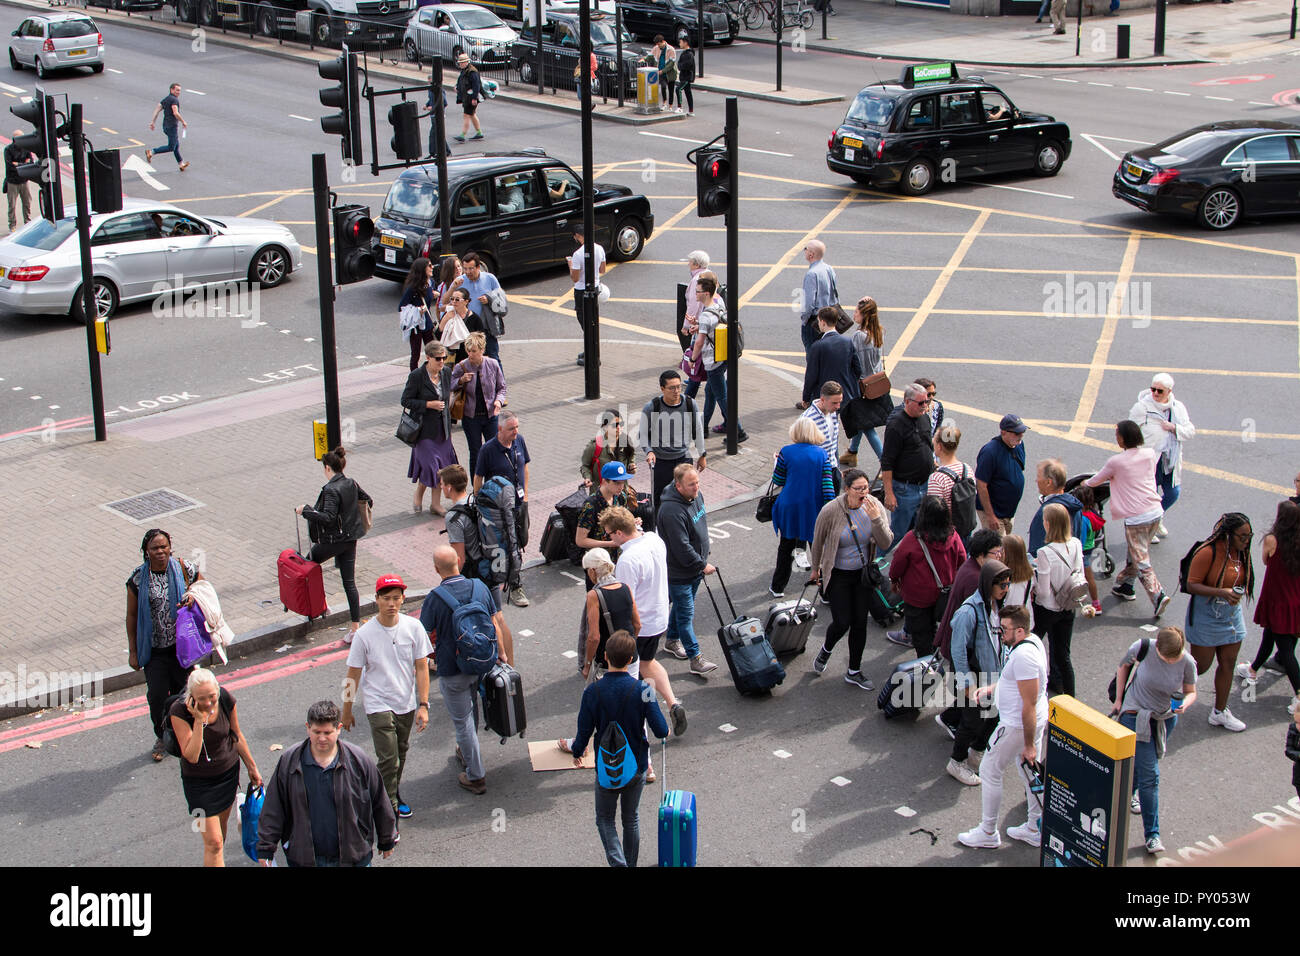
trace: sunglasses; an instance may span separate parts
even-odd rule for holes
[[[1154,394],[1166,394],[1168,391],[1168,389],[1152,386],[1150,390]]]
[[[432,360],[439,362],[445,362],[448,356],[444,355],[439,355],[434,357],[433,355]]]

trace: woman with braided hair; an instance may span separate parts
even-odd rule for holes
[[[1240,512],[1225,513],[1216,523],[1211,537],[1193,550],[1186,577],[1186,589],[1191,596],[1186,616],[1186,634],[1199,676],[1207,673],[1217,660],[1214,704],[1209,716],[1209,724],[1233,731],[1243,731],[1246,725],[1229,711],[1227,706],[1238,652],[1245,637],[1244,598],[1254,598],[1255,579],[1250,547],[1253,531],[1248,517]]]
[[[1294,714],[1300,701],[1300,668],[1296,658],[1297,636],[1300,631],[1300,506],[1289,499],[1279,503],[1274,523],[1262,543],[1262,555],[1266,569],[1253,621],[1263,628],[1260,646],[1252,664],[1240,663],[1235,672],[1243,681],[1243,699],[1247,699],[1247,691],[1255,686],[1257,674],[1277,646],[1276,660],[1283,666],[1294,695],[1287,709]]]

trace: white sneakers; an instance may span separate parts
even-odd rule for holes
[[[806,551],[803,549],[795,549],[792,554],[794,570],[805,571],[811,570],[811,564]]]
[[[1240,732],[1246,729],[1245,723],[1238,718],[1231,714],[1230,710],[1226,708],[1221,711],[1212,708],[1208,720],[1210,725],[1223,727],[1229,731]]]
[[[1041,847],[1041,832],[1039,829],[1030,827],[1028,823],[1022,825],[1009,828],[1007,832],[1009,837],[1018,840],[1036,848]]]
[[[1140,800],[1136,790],[1131,797],[1130,808],[1131,813],[1136,814],[1141,814],[1141,809]]]
[[[947,773],[962,784],[969,786],[976,786],[980,785],[980,779],[967,763],[950,758],[945,768]]]
[[[1250,665],[1245,662],[1239,662],[1234,669],[1234,677],[1242,681],[1242,689],[1253,686],[1257,683],[1257,677],[1251,674]]]
[[[1001,847],[1000,835],[996,830],[991,833],[985,830],[980,824],[973,829],[960,833],[958,837],[959,842],[968,847],[975,848],[987,848],[996,849]]]

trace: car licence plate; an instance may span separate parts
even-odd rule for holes
[[[6,272],[6,270],[4,267],[0,267],[0,278],[3,278]]]
[[[847,147],[843,149],[843,156],[846,161],[855,161],[855,150]]]
[[[849,147],[859,149],[863,147],[863,141],[859,139],[851,137],[844,137],[841,142],[845,147]]]
[[[1131,177],[1135,179],[1140,179],[1144,173],[1144,170],[1140,167],[1132,163],[1125,163],[1125,172]]]
[[[396,248],[404,248],[404,238],[399,235],[393,235],[385,233],[381,235],[381,245]]]
[[[74,49],[69,51],[69,56],[82,56],[86,55],[87,51],[86,49]]]

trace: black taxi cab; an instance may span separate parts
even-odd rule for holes
[[[447,161],[452,249],[457,254],[478,253],[484,269],[500,277],[556,266],[574,251],[573,230],[582,222],[582,181],[568,165],[535,147],[509,153],[482,153],[456,157]],[[407,168],[394,180],[375,223],[372,245],[375,275],[395,281],[403,281],[416,257],[437,257],[441,251],[437,166],[431,163]],[[593,201],[596,225],[594,240],[605,248],[611,262],[637,259],[655,224],[649,200],[626,186],[597,182]]]
[[[960,78],[953,63],[931,63],[905,66],[898,83],[867,86],[856,95],[844,119],[828,140],[827,165],[832,172],[843,174],[862,184],[895,186],[908,195],[923,195],[942,182],[996,173],[1024,170],[1040,176],[1054,176],[1071,153],[1069,126],[1046,115],[1020,111],[1005,93],[976,76]]]

